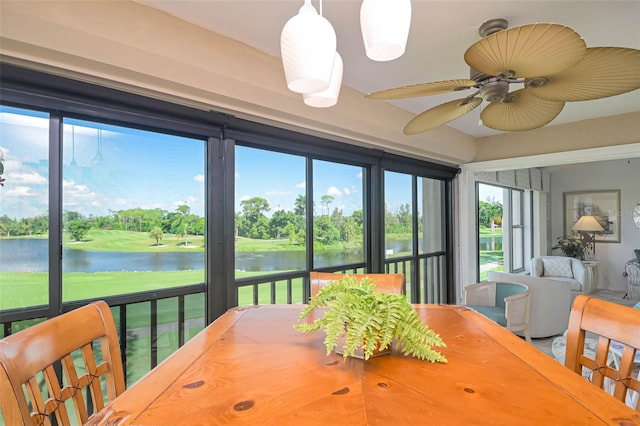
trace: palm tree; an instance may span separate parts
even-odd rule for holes
[[[164,233],[161,227],[159,226],[155,226],[149,233],[149,237],[155,239],[156,241],[156,246],[159,246],[160,240],[164,237]]]
[[[326,206],[327,212],[327,216],[329,213],[329,204],[333,202],[334,198],[334,197],[324,194],[326,195],[322,195],[321,199],[321,203],[323,207],[322,210],[322,215],[324,215],[324,206]]]

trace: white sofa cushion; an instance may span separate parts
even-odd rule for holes
[[[556,282],[560,281],[569,283],[571,286],[571,291],[576,292],[580,292],[582,291],[582,287],[580,283],[576,280],[572,278],[563,277],[557,276],[547,277],[551,279]]]
[[[560,277],[573,278],[573,273],[570,258],[565,258],[559,257],[557,258],[543,258],[543,276],[548,277]]]

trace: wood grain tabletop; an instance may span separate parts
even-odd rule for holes
[[[618,401],[515,335],[466,307],[448,305],[414,305],[421,319],[442,336],[448,347],[439,349],[448,359],[448,364],[432,363],[405,356],[395,350],[390,354],[365,361],[333,354],[327,356],[322,332],[304,334],[293,329],[303,305],[266,305],[266,306],[231,309],[121,395],[93,418],[91,424],[114,425],[222,425],[226,424],[269,425],[374,425],[472,425],[640,425],[640,414]]]

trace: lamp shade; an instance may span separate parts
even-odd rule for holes
[[[367,56],[371,59],[377,61],[388,61],[400,57],[405,51],[411,20],[411,0],[363,0],[360,11],[360,21],[364,45]]]
[[[303,96],[304,103],[309,106],[321,108],[325,108],[333,106],[337,103],[342,83],[343,71],[343,62],[340,55],[336,51],[332,74],[329,88],[321,92],[309,93],[304,93]]]
[[[307,0],[300,9],[298,14],[289,19],[282,29],[281,36],[281,53],[287,85],[291,91],[299,93],[310,93],[322,91],[329,87],[337,45],[335,32],[328,20],[318,14],[315,8]]]
[[[572,230],[576,231],[589,232],[600,232],[604,231],[604,229],[597,220],[594,216],[581,216],[577,222],[573,225]]]

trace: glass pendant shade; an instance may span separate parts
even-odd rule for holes
[[[335,31],[327,19],[319,15],[314,7],[306,0],[304,5],[300,9],[298,14],[289,19],[283,28],[281,35],[281,54],[287,85],[291,91],[299,93],[310,93],[322,91],[329,87],[336,51],[337,44]]]
[[[340,55],[336,51],[332,74],[329,88],[320,92],[308,93],[303,94],[304,103],[309,106],[320,108],[325,108],[333,106],[337,103],[342,83],[343,71],[343,62]]]
[[[369,58],[376,61],[389,61],[400,57],[405,51],[411,20],[411,0],[363,0],[360,12],[360,20],[363,39],[366,53]]]

